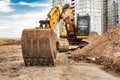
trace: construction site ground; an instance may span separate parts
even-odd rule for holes
[[[27,66],[29,67],[24,66],[23,58],[22,57],[21,46],[19,45],[2,45],[4,46],[0,46],[0,80],[120,80],[120,77],[116,74],[110,71],[106,72],[108,71],[103,70],[101,65],[97,65],[92,63],[87,63],[79,61],[78,63],[76,60],[76,62],[72,60],[67,58],[67,55],[69,54],[63,53],[58,53],[57,62],[56,60],[56,65],[55,67],[51,67],[35,66]]]

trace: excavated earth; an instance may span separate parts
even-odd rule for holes
[[[104,65],[104,69],[108,70],[112,70],[119,74],[120,74],[120,24],[119,24],[115,26],[111,29],[107,31],[107,32],[100,36],[94,39],[90,44],[85,47],[81,49],[75,50],[77,51],[72,52],[72,57],[77,60],[87,60],[89,62],[95,62],[93,63]]]
[[[91,64],[83,62],[76,62],[67,58],[67,55],[69,54],[63,53],[58,53],[57,62],[56,60],[56,65],[55,67],[51,67],[33,66],[27,66],[29,67],[24,66],[23,58],[22,57],[21,46],[19,45],[2,45],[4,46],[0,46],[0,80],[120,80],[120,78],[117,74],[113,73],[109,73],[101,69],[102,67],[103,66],[93,64],[93,63]]]

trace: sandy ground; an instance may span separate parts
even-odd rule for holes
[[[81,62],[75,62],[71,60],[67,59],[67,54],[63,53],[58,53],[57,61],[56,62],[56,66],[54,67],[46,67],[36,66],[28,67],[24,66],[23,60],[22,57],[21,46],[19,45],[14,45],[10,46],[0,46],[0,80],[120,80],[120,77],[113,74],[108,73],[100,68],[102,67],[94,64],[92,64]]]

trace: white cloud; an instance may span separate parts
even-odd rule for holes
[[[0,37],[21,37],[22,30],[26,28],[34,28],[39,26],[39,20],[44,19],[46,19],[47,15],[48,11],[49,13],[49,8],[47,8],[43,11],[44,10],[40,11],[42,10],[38,11],[33,11],[25,13],[21,14],[23,13],[19,14],[21,13],[17,14],[15,14],[8,16],[4,16],[4,17],[0,19]]]
[[[7,13],[12,11],[15,10],[11,8],[10,5],[27,5],[31,7],[43,7],[43,9],[42,10],[38,10],[37,8],[37,11],[33,10],[34,11],[24,11],[20,13],[10,13],[12,14],[8,16],[0,15],[1,19],[0,17],[0,37],[21,37],[21,32],[22,34],[23,29],[28,28],[34,28],[39,26],[39,20],[43,20],[47,18],[47,15],[50,10],[50,4],[38,3],[37,2],[31,3],[19,2],[21,3],[11,3],[11,1],[9,0],[0,0],[0,12],[5,12],[2,14]]]
[[[33,7],[49,7],[51,5],[49,3],[45,3],[35,2],[31,3],[23,2],[22,1],[17,4],[22,5]]]
[[[0,12],[8,13],[9,12],[13,11],[15,9],[13,9],[9,6],[13,3],[10,2],[10,0],[0,0]]]

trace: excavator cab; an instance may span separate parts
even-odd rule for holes
[[[90,24],[90,17],[91,16],[87,15],[82,16],[84,15],[79,16],[81,15],[77,15],[77,20],[76,33],[77,40],[78,38],[83,39],[88,38],[89,34]]]

